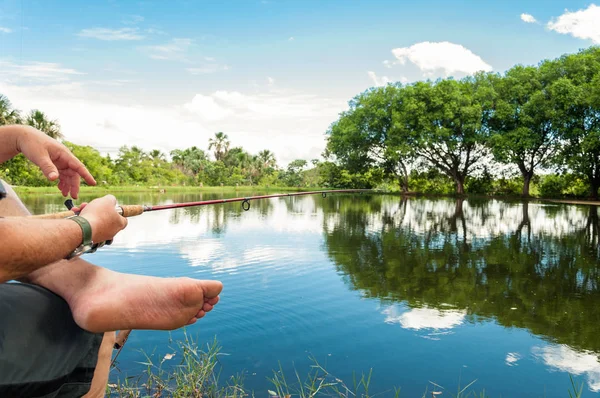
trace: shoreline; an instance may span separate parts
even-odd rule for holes
[[[135,193],[139,192],[154,193],[215,193],[228,191],[242,192],[265,191],[300,192],[304,191],[336,189],[337,188],[308,188],[286,187],[260,186],[209,186],[205,187],[191,186],[163,186],[159,185],[145,186],[135,186],[126,185],[122,186],[82,186],[80,190],[81,194],[106,193],[116,192],[123,193]],[[582,199],[565,199],[534,197],[525,198],[518,196],[487,195],[467,194],[463,196],[434,194],[411,192],[406,193],[390,191],[373,191],[377,193],[415,198],[420,197],[428,198],[467,199],[518,201],[577,205],[600,206],[600,200]],[[44,187],[11,186],[20,195],[37,194],[56,194],[58,189],[54,186]]]

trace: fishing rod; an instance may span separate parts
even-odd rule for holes
[[[254,200],[284,197],[311,195],[321,194],[323,198],[332,193],[353,193],[374,192],[370,189],[338,189],[336,190],[312,191],[265,195],[201,201],[189,202],[150,206],[146,205],[124,205],[116,207],[116,211],[124,217],[131,217],[140,215],[147,212],[190,207],[203,206],[225,203],[242,202],[242,209],[246,211],[250,210],[250,201]],[[69,210],[62,212],[30,216],[39,219],[59,219],[73,216],[77,214],[71,210],[74,206],[72,200],[68,199],[65,204]],[[115,362],[130,334],[132,330],[120,330],[115,339],[113,348],[118,350],[111,363],[111,367]],[[93,251],[105,244],[101,244],[97,244]],[[105,243],[110,244],[110,241]]]
[[[165,205],[157,205],[153,206],[145,205],[122,205],[116,207],[116,211],[124,217],[131,217],[140,215],[147,212],[181,208],[203,206],[225,203],[242,202],[242,209],[246,211],[250,210],[250,201],[254,200],[283,197],[287,197],[320,194],[325,198],[327,194],[334,193],[353,193],[374,192],[370,189],[340,189],[336,190],[312,191],[255,196],[231,198],[169,204]],[[74,206],[70,199],[65,202],[65,204],[69,210],[62,212],[48,214],[36,215],[30,217],[41,219],[58,219],[70,217],[77,214],[71,210]]]

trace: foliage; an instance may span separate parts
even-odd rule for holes
[[[381,187],[431,194],[530,195],[539,191],[544,196],[597,198],[600,187],[600,46],[590,48],[533,66],[516,65],[503,74],[481,73],[458,80],[450,78],[406,84],[394,83],[369,89],[352,98],[347,111],[341,113],[327,131],[323,159],[296,159],[283,168],[278,166],[274,153],[267,149],[254,154],[232,145],[226,132],[218,132],[208,140],[208,152],[197,146],[170,151],[169,157],[158,150],[147,151],[137,146],[121,148],[115,157],[104,156],[92,148],[63,141],[87,166],[100,183],[107,185],[255,186],[259,185],[296,187],[363,188]],[[24,116],[14,108],[8,98],[0,94],[0,125],[27,123],[59,140],[63,139],[60,123],[37,109]],[[49,184],[36,167],[20,156],[0,166],[0,176],[13,185],[45,186]],[[519,177],[506,177],[506,168],[513,168],[508,173]]]
[[[118,378],[115,383],[109,383],[105,393],[106,397],[131,398],[152,397],[195,398],[239,398],[256,396],[255,391],[250,391],[244,387],[244,379],[242,375],[233,375],[222,382],[220,357],[222,349],[215,340],[203,349],[185,332],[184,340],[177,342],[171,353],[161,357],[146,354],[146,362],[141,363],[147,367],[143,374],[133,377]],[[393,387],[383,391],[373,391],[372,383],[373,369],[359,375],[354,374],[352,383],[348,383],[332,374],[313,357],[311,357],[312,364],[305,376],[295,369],[293,375],[285,374],[282,367],[273,371],[273,375],[266,380],[268,396],[274,398],[289,398],[294,397],[303,398],[326,397],[349,398],[359,397],[368,398],[381,396],[402,398],[401,388]],[[485,390],[478,393],[474,388],[477,380],[472,381],[463,387],[458,379],[456,398],[487,397]],[[577,386],[572,375],[569,375],[568,398],[582,397],[583,383]],[[422,398],[439,396],[435,393],[445,388],[430,381],[423,394]],[[178,365],[170,366],[168,361],[176,361]]]
[[[481,73],[459,80],[450,79],[417,82],[406,85],[397,83],[367,90],[350,101],[349,107],[328,130],[326,155],[334,159],[334,164],[352,174],[362,173],[371,168],[382,168],[388,177],[420,178],[431,166],[454,181],[456,194],[475,193],[514,192],[514,187],[505,185],[506,180],[497,172],[499,164],[516,167],[521,177],[521,195],[528,196],[537,172],[548,172],[560,168],[587,180],[591,197],[596,198],[600,187],[600,47],[592,47],[575,54],[566,55],[558,59],[545,61],[536,66],[515,66],[502,75]],[[406,182],[399,179],[400,185],[420,192],[433,193],[447,192],[446,188],[424,180]],[[337,181],[345,174],[329,165],[324,172],[327,181]],[[417,166],[420,172],[415,174],[405,169]],[[576,196],[582,194],[577,187],[568,194]],[[482,178],[483,166],[487,167],[487,176]],[[346,178],[346,183],[355,184],[359,182]]]

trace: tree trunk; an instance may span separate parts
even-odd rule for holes
[[[464,184],[465,177],[461,175],[459,175],[455,177],[454,178],[456,185],[456,194],[459,195],[465,195]]]
[[[598,178],[591,178],[590,181],[590,195],[591,199],[596,200],[598,200],[598,190],[600,187],[600,179]]]
[[[522,196],[526,198],[530,196],[530,185],[533,175],[533,171],[531,171],[523,173],[524,182],[523,185]]]
[[[399,161],[398,163],[400,167],[401,173],[399,177],[399,183],[403,194],[408,192],[408,174],[405,166],[403,162]]]

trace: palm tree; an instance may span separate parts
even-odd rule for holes
[[[0,125],[16,124],[21,122],[21,118],[19,112],[11,107],[12,105],[9,99],[5,95],[0,94]]]
[[[219,133],[215,133],[215,138],[209,139],[209,150],[211,150],[214,146],[215,150],[214,154],[217,161],[222,160],[226,153],[228,152],[230,143],[228,140],[228,136],[222,132],[217,132]]]
[[[275,167],[276,163],[276,160],[274,154],[269,150],[264,150],[259,152],[258,157],[260,161],[261,165],[261,167],[267,169],[265,168]]]
[[[159,167],[162,162],[166,159],[164,154],[159,150],[155,149],[156,150],[152,150],[149,154],[150,160],[151,160],[154,167]]]
[[[56,120],[49,120],[46,115],[42,112],[34,108],[27,117],[26,122],[29,125],[43,132],[50,137],[58,140],[63,138],[63,135],[60,130],[60,126]]]

